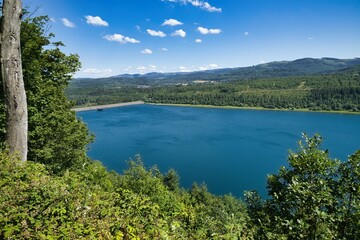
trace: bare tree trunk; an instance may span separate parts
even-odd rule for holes
[[[24,86],[22,68],[20,41],[20,31],[22,11],[22,0],[3,0],[2,16],[1,23],[1,37],[0,41],[1,45],[1,71],[5,98],[6,120],[6,143],[8,146],[11,153],[19,154],[22,161],[26,161],[27,157],[27,145],[28,123],[26,95]]]

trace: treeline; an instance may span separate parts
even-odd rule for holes
[[[119,86],[115,87],[106,84],[94,88],[93,86],[77,88],[71,86],[67,91],[69,98],[75,101],[76,105],[98,105],[119,102],[134,101],[141,100],[146,102],[159,103],[204,105],[225,106],[256,107],[286,109],[330,110],[337,111],[342,110],[355,112],[360,110],[360,68],[358,67],[350,70],[334,74],[314,76],[248,80],[220,83],[201,83],[185,85],[173,85],[157,87],[151,87],[137,86],[139,87]]]

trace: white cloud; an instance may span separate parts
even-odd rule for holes
[[[128,66],[128,67],[123,68],[123,71],[127,72],[132,70],[132,66]]]
[[[202,43],[202,40],[200,39],[196,39],[195,42],[198,43]]]
[[[169,50],[166,48],[162,48],[161,50],[166,52],[167,51]]]
[[[157,66],[150,64],[149,66],[149,70],[152,71],[156,71],[157,70]]]
[[[216,64],[209,64],[208,67],[212,69],[214,69],[218,68],[218,65]]]
[[[111,69],[100,69],[92,68],[88,68],[82,71],[85,72],[83,73],[94,75],[107,75],[112,73],[114,71]]]
[[[189,72],[192,71],[183,66],[179,66],[180,73],[181,72]]]
[[[169,25],[167,26],[172,26],[183,25],[183,23],[175,19],[168,19],[167,21],[166,19],[162,25],[162,26]]]
[[[136,43],[140,43],[140,41],[133,38],[126,37],[124,38],[125,42],[130,43],[134,43],[132,44]]]
[[[216,64],[210,64],[206,66],[203,66],[197,67],[197,70],[204,71],[214,69],[216,69],[220,67]]]
[[[96,26],[109,26],[108,22],[107,22],[103,20],[98,16],[93,16],[87,15],[89,16],[85,16],[86,20],[87,20],[86,22],[91,25]]]
[[[107,35],[103,37],[105,39],[109,41],[113,41],[118,42],[122,44],[131,43],[140,43],[140,41],[133,38],[126,37],[120,34],[115,34],[111,35]]]
[[[192,66],[188,68],[183,66],[179,66],[179,71],[182,72],[188,72],[199,71],[203,71],[215,69],[219,68],[220,67],[216,64],[210,64],[206,66],[201,66],[195,67],[197,66]]]
[[[244,35],[247,36],[249,35],[249,32],[245,31],[247,32],[244,32]]]
[[[186,32],[181,29],[179,30],[177,30],[172,33],[171,36],[179,36],[184,38],[185,36],[186,38]]]
[[[140,52],[143,54],[152,54],[153,53],[152,50],[148,49],[145,49]]]
[[[211,12],[221,12],[222,10],[221,8],[217,8],[212,6],[207,2],[204,2],[200,4],[200,7],[205,10]],[[197,1],[191,1],[192,5],[193,3],[194,2],[199,2]]]
[[[177,2],[187,5],[185,4],[190,4],[195,7],[198,7],[203,10],[210,12],[222,12],[222,9],[220,8],[215,7],[210,5],[209,3],[202,0],[161,0],[164,1],[173,2]]]
[[[157,31],[149,29],[147,29],[147,33],[152,36],[161,37],[166,37],[166,34],[165,33],[161,31]]]
[[[209,34],[219,34],[223,31],[220,29],[210,29],[202,27],[198,27],[197,29],[200,33],[204,35]]]
[[[137,69],[140,73],[142,73],[146,71],[146,67],[142,66],[138,66]]]
[[[61,18],[60,20],[62,21],[63,25],[70,28],[74,28],[75,26],[75,24],[70,21],[66,18]]]

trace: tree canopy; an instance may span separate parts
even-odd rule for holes
[[[51,43],[51,40],[54,35],[46,31],[50,19],[46,16],[30,17],[25,14],[25,20],[22,21],[21,30],[21,52],[23,60],[23,71],[25,87],[27,95],[29,126],[29,144],[28,159],[35,162],[46,163],[53,171],[58,172],[70,167],[79,166],[87,161],[86,152],[86,146],[92,139],[84,123],[79,120],[71,109],[73,105],[67,98],[64,93],[65,89],[68,85],[73,73],[78,70],[80,66],[79,57],[73,54],[65,55],[60,48],[64,45],[60,42]],[[4,142],[4,111],[1,112],[1,142]],[[1,109],[3,109],[3,103],[1,103]],[[4,95],[1,92],[2,100]]]

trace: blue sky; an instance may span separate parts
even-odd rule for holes
[[[36,15],[48,15],[52,19],[50,31],[56,34],[56,39],[65,43],[64,53],[78,53],[83,67],[74,77],[103,77],[126,73],[196,71],[216,68],[249,66],[272,61],[292,60],[307,57],[319,58],[323,57],[352,58],[360,56],[360,0],[354,0],[103,0],[99,1],[89,0],[23,0],[23,6],[29,6],[30,11],[38,8]]]

